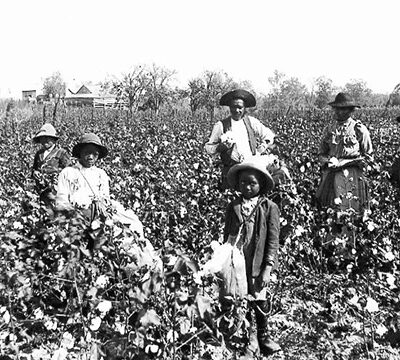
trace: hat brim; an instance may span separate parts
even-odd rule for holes
[[[221,97],[219,105],[224,106],[231,106],[233,100],[238,99],[244,100],[243,101],[246,108],[255,107],[256,105],[256,100],[254,96],[249,92],[245,90],[234,90],[225,94]]]
[[[339,103],[331,102],[327,104],[334,108],[362,108],[359,105],[355,104],[352,102],[345,102]]]
[[[239,172],[246,170],[256,170],[262,175],[265,182],[265,188],[261,190],[263,193],[267,193],[273,189],[275,185],[275,183],[271,175],[265,166],[251,162],[245,162],[243,163],[237,164],[231,167],[227,174],[227,180],[230,187],[235,190],[239,191]]]
[[[39,143],[40,142],[40,138],[47,137],[52,138],[56,140],[60,139],[59,138],[59,136],[52,135],[48,135],[45,134],[41,135],[33,137],[32,141],[35,143]]]
[[[72,156],[76,158],[78,158],[80,157],[80,153],[82,149],[85,145],[92,144],[98,147],[99,149],[99,157],[97,158],[101,159],[107,156],[109,152],[107,148],[105,146],[92,142],[89,142],[85,143],[79,143],[74,146],[72,150]]]

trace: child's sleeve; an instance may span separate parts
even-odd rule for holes
[[[61,149],[61,154],[59,161],[59,167],[62,169],[70,165],[71,163],[70,155],[69,154],[67,150],[63,149]]]
[[[232,227],[233,215],[234,215],[232,203],[231,203],[227,205],[225,217],[224,236],[224,242],[226,242],[231,232]]]
[[[37,153],[35,154],[33,163],[32,168],[32,175],[34,170],[39,170],[39,152],[35,152]]]
[[[265,257],[266,265],[274,265],[276,259],[276,255],[279,247],[280,220],[280,213],[279,209],[277,205],[271,201],[270,205],[271,207],[270,215],[268,219],[268,228],[266,250]]]

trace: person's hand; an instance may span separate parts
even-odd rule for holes
[[[235,143],[235,141],[232,132],[229,131],[223,134],[222,134],[220,139],[222,144],[228,148],[229,150]]]
[[[338,166],[339,162],[339,160],[335,157],[331,157],[328,161],[327,166],[330,168],[336,168]]]
[[[260,288],[262,288],[266,287],[269,283],[271,278],[271,274],[272,266],[267,266],[262,272],[257,279],[258,284]]]

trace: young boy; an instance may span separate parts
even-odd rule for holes
[[[260,351],[264,356],[280,351],[280,346],[269,338],[267,328],[267,299],[260,300],[262,291],[268,284],[270,280],[271,271],[275,265],[279,243],[280,214],[278,206],[265,196],[274,186],[274,182],[269,172],[260,164],[249,162],[243,162],[232,167],[227,174],[227,181],[231,188],[240,192],[241,196],[231,202],[227,207],[226,214],[224,236],[226,242],[239,237],[236,246],[243,249],[245,259],[248,288],[248,294],[253,296],[256,300],[252,305],[255,311],[257,327],[257,335]]]
[[[35,181],[37,190],[40,195],[40,200],[49,205],[54,201],[56,191],[55,189],[56,177],[63,168],[67,167],[70,163],[70,157],[67,151],[57,145],[58,136],[54,127],[49,123],[45,123],[33,137],[33,142],[36,143],[41,144],[41,148],[35,155],[32,170],[32,176]]]

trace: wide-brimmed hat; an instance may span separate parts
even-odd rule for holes
[[[265,164],[260,163],[256,162],[246,161],[242,163],[238,164],[231,167],[227,174],[227,179],[229,186],[235,190],[239,190],[239,173],[244,170],[255,170],[259,172],[263,178],[265,183],[265,188],[261,190],[266,193],[273,189],[275,185],[274,181],[271,175],[267,169]]]
[[[220,105],[231,106],[232,101],[236,99],[240,99],[244,101],[245,108],[257,106],[256,105],[256,100],[254,96],[249,92],[245,90],[241,89],[238,89],[231,91],[223,95],[220,100]]]
[[[55,139],[58,139],[59,137],[56,132],[55,128],[49,123],[45,123],[39,130],[35,135],[32,140],[36,143],[39,143],[41,137],[51,137]]]
[[[90,144],[96,145],[99,149],[99,159],[106,157],[108,153],[108,149],[103,145],[100,139],[96,134],[92,133],[87,133],[82,135],[78,143],[73,147],[72,151],[72,155],[77,158],[79,158],[81,150],[85,145]]]
[[[353,108],[357,107],[360,108],[360,106],[354,102],[353,98],[347,93],[339,92],[341,93],[338,93],[333,102],[327,104],[335,108]]]

